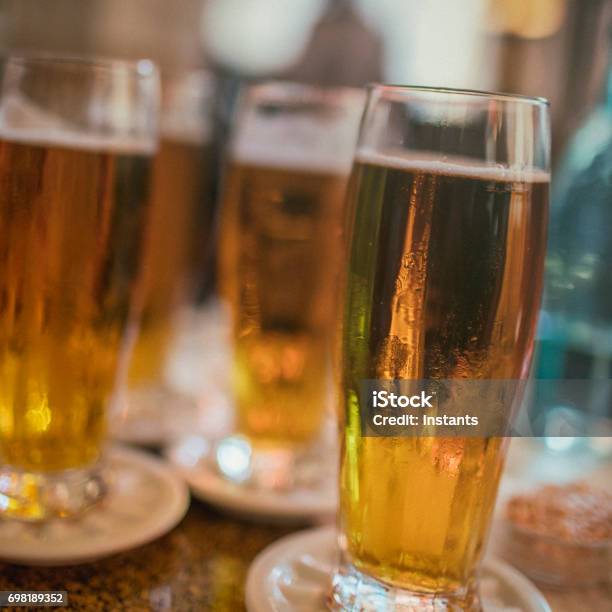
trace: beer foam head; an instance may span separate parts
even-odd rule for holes
[[[73,133],[57,129],[40,130],[34,129],[27,130],[18,128],[4,128],[0,125],[0,139],[14,143],[25,144],[35,146],[43,146],[83,150],[91,152],[142,155],[153,155],[157,149],[154,142],[144,142],[140,139],[127,137],[91,135],[83,133]]]
[[[550,173],[534,167],[511,167],[501,164],[492,164],[466,157],[449,155],[445,156],[430,152],[414,152],[403,150],[395,150],[380,152],[365,148],[357,150],[356,161],[360,163],[374,165],[401,170],[422,172],[489,180],[499,182],[524,182],[529,183],[550,182]]]
[[[345,93],[347,104],[338,107],[338,112],[321,115],[297,112],[290,114],[261,113],[257,108],[248,108],[244,110],[232,139],[231,148],[231,158],[238,162],[255,165],[344,175],[349,173],[353,159],[363,105],[363,93],[358,91],[351,96]]]
[[[26,100],[13,96],[3,102],[0,108],[0,139],[17,143],[85,150],[95,152],[107,152],[146,155],[153,154],[157,147],[154,133],[141,136],[133,135],[80,130],[73,125],[42,109],[33,105]]]
[[[322,147],[315,149],[304,149],[298,146],[293,147],[287,144],[279,148],[264,142],[252,143],[235,146],[232,151],[232,156],[234,160],[243,164],[319,173],[344,175],[350,172],[352,161],[352,150],[339,152],[333,146],[328,148]]]

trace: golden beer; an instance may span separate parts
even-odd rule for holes
[[[17,133],[14,139],[10,134],[0,135],[0,463],[27,472],[51,472],[90,465],[98,459],[105,428],[105,410],[110,397],[130,321],[148,197],[149,160],[148,151],[128,146],[89,142],[85,136],[37,142]]]
[[[341,523],[346,542],[346,557],[357,569],[383,583],[415,593],[454,593],[472,583],[490,521],[505,452],[505,441],[499,438],[365,437],[361,435],[359,384],[363,379],[520,379],[526,376],[532,350],[546,241],[548,174],[533,169],[520,173],[449,156],[443,161],[414,160],[404,151],[394,155],[359,152],[350,189],[354,218],[351,257],[347,281],[347,307],[344,325],[343,404],[344,425],[341,472]]]
[[[319,433],[329,391],[330,339],[334,321],[336,301],[334,287],[341,255],[340,234],[347,174],[337,168],[307,163],[283,166],[281,155],[279,164],[263,164],[252,161],[233,160],[228,170],[223,206],[223,219],[221,265],[222,291],[229,300],[232,312],[235,361],[234,384],[237,408],[237,429],[255,442],[280,446],[311,442]]]
[[[210,164],[211,148],[194,138],[190,140],[183,135],[170,133],[163,135],[153,166],[151,214],[144,249],[143,275],[141,288],[144,303],[139,336],[130,365],[129,377],[131,385],[154,383],[162,379],[168,348],[173,336],[174,316],[177,308],[185,298],[198,272],[197,266],[202,260],[200,253],[211,240]]]

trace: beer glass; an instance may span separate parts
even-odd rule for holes
[[[125,364],[138,308],[136,280],[140,263],[148,197],[150,161],[156,146],[158,75],[150,61],[130,62],[16,57],[1,61],[0,79],[0,517],[33,520],[78,515],[102,498],[107,488],[100,462],[105,432],[105,415],[121,364]]]
[[[477,577],[506,450],[506,439],[499,435],[440,435],[434,426],[426,435],[366,435],[363,418],[368,408],[361,392],[363,381],[480,381],[525,379],[529,369],[541,289],[546,236],[549,180],[549,118],[545,100],[480,92],[412,87],[372,86],[369,93],[349,189],[350,261],[348,265],[342,347],[340,519],[341,564],[333,579],[330,607],[337,610],[478,610]]]
[[[231,144],[223,197],[220,266],[221,292],[231,306],[234,363],[233,384],[236,412],[236,434],[223,441],[218,451],[219,467],[226,476],[268,487],[289,488],[299,481],[321,436],[326,411],[329,407],[331,343],[336,303],[336,284],[342,252],[342,223],[345,193],[365,94],[352,89],[322,89],[286,83],[270,83],[249,88],[242,102]],[[325,454],[318,448],[316,460]],[[236,455],[247,459],[236,462]]]
[[[161,72],[160,145],[154,160],[151,194],[151,214],[144,247],[143,273],[141,283],[143,306],[139,333],[129,370],[129,390],[122,411],[116,421],[118,429],[127,417],[132,423],[132,430],[145,419],[159,427],[159,436],[170,435],[193,417],[194,402],[174,390],[166,371],[177,326],[177,317],[194,293],[198,275],[203,274],[204,263],[212,238],[212,131],[211,120],[213,84],[210,75],[200,70]]]

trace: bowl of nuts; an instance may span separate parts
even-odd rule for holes
[[[532,579],[543,584],[565,587],[582,586],[610,581],[612,574],[612,494],[596,489],[583,482],[561,485],[545,485],[533,491],[513,496],[506,502],[502,533],[502,551],[507,560]]]

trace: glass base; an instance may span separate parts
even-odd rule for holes
[[[328,606],[330,610],[341,612],[351,611],[370,612],[480,612],[482,608],[475,589],[466,589],[460,593],[428,593],[408,591],[379,581],[358,571],[354,566],[347,564],[340,567],[335,574],[332,581],[332,590],[328,600]]]
[[[211,457],[215,468],[223,477],[236,483],[257,488],[282,492],[297,489],[308,489],[317,488],[334,474],[337,462],[337,454],[334,447],[318,440],[314,445],[298,447],[278,447],[253,444],[248,438],[240,435],[233,435],[220,440],[216,445]]]
[[[91,508],[103,499],[109,489],[100,464],[93,467],[46,473],[38,473],[16,470],[8,466],[0,466],[0,518],[15,519],[32,522],[44,521],[54,518],[64,518],[77,517]]]

